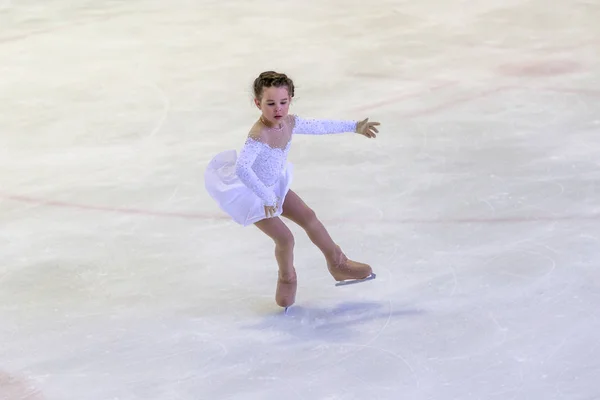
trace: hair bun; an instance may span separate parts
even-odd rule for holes
[[[294,97],[294,84],[292,80],[285,74],[274,71],[264,71],[256,78],[254,82],[253,87],[254,94],[257,99],[261,99],[264,88],[273,87],[287,87],[290,97]]]

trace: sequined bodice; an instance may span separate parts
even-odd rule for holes
[[[246,141],[244,147],[256,153],[256,157],[250,166],[260,181],[265,185],[270,187],[276,184],[280,174],[284,168],[291,145],[291,139],[284,148],[272,147],[270,145],[249,137]],[[238,165],[242,164],[238,159]]]
[[[295,116],[291,116],[293,120],[292,134],[284,148],[274,147],[251,136],[247,138],[236,162],[236,173],[242,182],[252,190],[256,195],[262,199],[265,205],[275,205],[278,200],[272,188],[278,182],[285,167],[292,140],[293,134],[304,134],[317,135],[350,132],[354,132],[356,128],[356,121],[309,120]]]

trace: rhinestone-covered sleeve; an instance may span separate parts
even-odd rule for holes
[[[262,144],[258,141],[249,137],[240,151],[240,153],[236,162],[236,173],[240,180],[256,194],[260,198],[263,200],[263,204],[269,206],[275,206],[277,199],[274,191],[269,189],[258,177],[251,167],[262,149]]]
[[[355,132],[357,124],[357,121],[332,120],[320,119],[304,119],[294,114],[294,127],[292,132],[296,134],[322,135],[327,134],[331,134],[351,132]]]

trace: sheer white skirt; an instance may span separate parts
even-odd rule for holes
[[[266,218],[263,202],[257,195],[240,180],[235,171],[237,156],[236,150],[228,150],[217,154],[209,163],[205,173],[205,187],[209,194],[216,202],[220,209],[226,213],[237,223],[243,226],[247,226]],[[293,178],[293,165],[288,161],[277,182],[271,187],[278,199],[276,216],[281,215],[284,200],[290,188]]]

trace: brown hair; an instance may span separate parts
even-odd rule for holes
[[[290,97],[294,97],[294,83],[287,75],[273,71],[265,71],[260,74],[255,80],[253,85],[253,89],[255,97],[260,100],[262,96],[263,90],[264,88],[273,87],[287,87]]]

